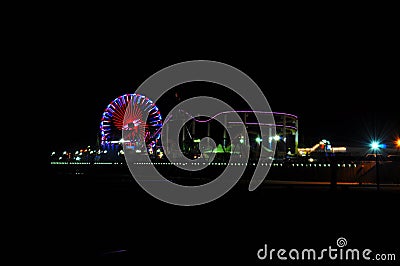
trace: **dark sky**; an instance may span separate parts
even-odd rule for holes
[[[222,23],[212,31],[194,31],[188,34],[180,34],[173,28],[158,28],[151,31],[141,30],[139,26],[128,30],[83,22],[61,23],[57,30],[49,33],[36,59],[44,62],[43,80],[52,93],[46,93],[49,138],[51,150],[78,145],[95,144],[101,116],[108,103],[124,93],[132,93],[146,79],[155,72],[173,64],[189,60],[204,59],[218,61],[229,64],[241,70],[253,79],[264,92],[273,111],[293,113],[299,116],[300,145],[311,145],[323,138],[329,139],[333,145],[362,145],[368,138],[368,134],[384,135],[389,140],[399,134],[398,50],[399,44],[389,22],[380,24],[340,23],[287,23],[278,27],[264,24],[242,28],[231,28]]]

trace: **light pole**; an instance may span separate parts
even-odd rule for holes
[[[379,192],[380,188],[380,182],[378,166],[378,151],[380,146],[379,142],[375,141],[374,140],[371,144],[372,151],[373,149],[375,153],[375,156],[376,178],[377,189]]]

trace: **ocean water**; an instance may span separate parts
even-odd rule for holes
[[[52,172],[46,183],[46,191],[41,208],[41,225],[43,241],[40,248],[46,254],[56,259],[87,260],[91,261],[104,260],[126,260],[134,262],[191,264],[195,262],[206,263],[231,263],[241,260],[250,264],[259,262],[256,255],[257,250],[266,242],[276,245],[307,247],[333,244],[340,237],[345,237],[354,245],[362,245],[391,250],[398,239],[400,230],[396,221],[400,191],[398,187],[384,187],[378,192],[374,186],[338,186],[333,191],[328,184],[313,185],[285,183],[264,184],[252,192],[248,192],[248,183],[244,181],[237,184],[232,190],[213,202],[198,206],[185,207],[172,205],[158,200],[145,192],[129,174],[116,176],[109,174],[62,174]]]

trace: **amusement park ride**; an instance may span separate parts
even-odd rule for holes
[[[160,138],[160,131],[162,127],[162,118],[158,107],[149,99],[143,95],[133,94],[126,94],[117,98],[108,105],[103,114],[100,125],[101,143],[101,149],[113,150],[118,146],[122,144],[135,150],[145,150],[155,147]],[[123,130],[125,132],[124,136],[128,137],[125,141],[122,137]],[[144,121],[144,114],[147,113],[148,117],[146,121]]]
[[[133,153],[138,160],[132,163],[140,167],[146,167],[141,160],[149,156],[152,163],[158,167],[166,167],[168,173],[175,173],[172,168],[176,158],[171,163],[170,156],[178,150],[189,159],[199,159],[211,167],[210,171],[215,171],[222,167],[226,167],[231,158],[238,159],[239,164],[252,167],[260,161],[263,166],[270,165],[271,169],[269,175],[271,179],[306,180],[318,180],[329,179],[335,172],[341,177],[337,180],[356,182],[374,182],[375,178],[374,170],[378,163],[358,156],[353,156],[346,147],[333,147],[329,140],[322,140],[311,148],[298,148],[298,119],[296,115],[285,113],[241,110],[237,111],[224,111],[217,113],[210,117],[198,116],[189,113],[185,110],[179,109],[177,113],[170,114],[163,120],[160,110],[154,102],[146,96],[138,94],[125,94],[110,102],[102,114],[98,147],[94,148],[89,147],[73,152],[64,151],[61,156],[53,151],[50,159],[53,171],[69,173],[105,173],[110,170],[114,175],[116,170],[126,171],[125,162],[128,153]],[[391,159],[380,164],[381,171],[380,178],[386,182],[399,184],[399,180],[393,178],[393,173],[398,172],[398,160]],[[229,136],[226,128],[239,126],[244,124],[246,131],[235,136]],[[174,124],[182,121],[186,121],[181,128],[178,138],[169,133]],[[255,113],[260,115],[273,116],[273,123],[259,123]],[[202,139],[213,139],[215,146],[205,145]],[[230,120],[231,115],[239,115],[241,122]],[[243,160],[245,156],[246,151],[249,152],[248,160]],[[224,121],[223,125],[218,121]],[[161,142],[165,139],[166,143]]]
[[[246,146],[250,148],[250,155],[258,158],[260,149],[264,149],[270,157],[284,157],[287,153],[298,154],[298,121],[295,115],[285,113],[253,111],[229,111],[217,113],[212,118],[201,119],[183,110],[179,110],[179,115],[175,116],[171,115],[166,118],[163,123],[162,117],[159,109],[152,100],[143,95],[137,94],[125,94],[112,101],[105,110],[102,116],[100,126],[100,143],[101,149],[106,150],[110,153],[121,153],[122,149],[138,153],[148,154],[156,158],[161,158],[164,154],[164,148],[161,142],[161,130],[165,130],[168,137],[168,122],[173,123],[174,120],[184,119],[189,120],[182,129],[178,144],[167,137],[168,150],[179,149],[189,158],[195,158],[201,155],[200,138],[212,136],[217,141],[215,149],[205,150],[203,156],[209,153],[215,153],[220,155],[235,154],[240,154],[242,148]],[[221,126],[216,119],[218,117],[225,121],[228,126],[233,127],[239,122],[229,122],[229,115],[234,112],[241,117],[247,131],[238,136],[234,136],[230,142],[226,129]],[[275,124],[268,124],[258,123],[254,112],[263,115],[274,115]],[[260,136],[260,127],[267,127],[268,136]],[[276,154],[273,155],[272,142],[276,142]],[[213,133],[210,128],[215,129]],[[276,132],[272,128],[276,128]]]

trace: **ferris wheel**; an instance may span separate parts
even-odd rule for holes
[[[101,137],[101,144],[103,148],[111,147],[116,144],[121,144],[121,143],[134,149],[140,149],[154,147],[160,136],[160,130],[162,126],[162,118],[159,110],[155,103],[145,96],[138,94],[126,94],[117,98],[110,103],[105,110],[102,116],[100,125]],[[146,112],[148,116],[144,122]]]

